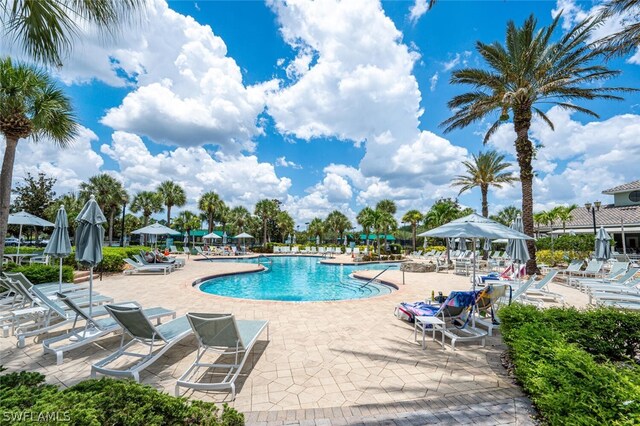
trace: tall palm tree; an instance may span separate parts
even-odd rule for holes
[[[30,1],[20,0],[6,0],[0,8],[0,24],[6,32],[5,38],[20,47],[35,60],[58,66],[62,66],[62,58],[71,51],[74,39],[78,35],[79,29],[78,23],[84,21],[93,25],[103,32],[114,34],[123,22],[132,20],[136,12],[143,11],[146,4],[146,0],[111,0],[89,1],[65,0]]]
[[[258,216],[262,220],[263,240],[263,245],[266,245],[267,241],[268,227],[268,221],[274,219],[277,214],[278,210],[278,206],[273,200],[269,199],[264,199],[259,201],[256,205],[254,210],[254,214]]]
[[[539,107],[543,104],[552,105],[598,117],[595,112],[578,105],[576,101],[598,99],[623,99],[613,93],[630,89],[603,86],[603,81],[619,74],[619,71],[610,70],[601,62],[602,53],[587,46],[594,29],[601,23],[600,19],[589,19],[580,23],[561,36],[557,42],[551,40],[561,16],[556,17],[550,26],[537,30],[537,20],[531,15],[520,28],[511,20],[507,25],[505,46],[497,42],[490,44],[477,42],[476,49],[489,69],[469,68],[453,71],[451,79],[451,84],[463,84],[473,86],[473,91],[456,96],[447,104],[455,113],[443,123],[446,132],[465,127],[498,113],[499,117],[489,128],[484,138],[485,143],[511,116],[516,135],[515,146],[520,172],[524,233],[533,236],[533,170],[532,165],[535,149],[529,137],[529,131],[534,114],[553,129],[553,123]],[[527,265],[527,272],[532,275],[537,269],[534,240],[527,242],[530,259]]]
[[[142,212],[143,220],[142,226],[145,227],[149,224],[149,219],[152,214],[161,212],[163,209],[162,200],[157,192],[147,191],[142,191],[135,195],[130,206],[130,210],[135,213]],[[143,246],[145,242],[143,234],[143,241]]]
[[[313,236],[318,237],[321,243],[323,242],[323,238],[326,227],[324,222],[319,218],[315,218],[309,223],[308,228],[308,230],[309,234]]]
[[[288,212],[284,211],[279,211],[275,218],[277,228],[281,236],[283,241],[291,234],[293,233],[295,226],[295,221]]]
[[[388,199],[384,199],[379,201],[376,205],[375,210],[385,211],[386,212],[394,216],[397,210],[397,207],[394,201]]]
[[[76,134],[78,125],[73,114],[70,101],[48,76],[43,72],[23,64],[12,62],[10,58],[0,58],[0,133],[4,136],[6,144],[0,176],[0,259],[4,252],[4,243],[7,231],[14,162],[18,141],[29,138],[36,143],[45,138],[62,147],[68,146]]]
[[[503,184],[510,184],[518,179],[510,173],[503,171],[510,167],[510,163],[504,162],[504,155],[500,155],[496,150],[492,150],[485,152],[480,152],[478,155],[472,154],[472,161],[462,161],[466,169],[466,174],[457,176],[452,182],[452,186],[461,186],[459,195],[476,187],[480,188],[482,200],[482,214],[485,218],[489,216],[488,205],[488,191],[491,186],[501,188]]]
[[[236,235],[245,231],[245,227],[251,215],[249,211],[245,207],[241,206],[237,206],[230,211],[229,215],[231,224],[234,229],[235,236]]]
[[[183,232],[200,229],[202,223],[200,217],[196,214],[188,210],[184,210],[178,214],[174,221],[174,227]]]
[[[222,208],[224,203],[217,193],[211,191],[202,195],[198,203],[198,208],[206,215],[208,226],[208,233],[213,232],[214,226],[214,221],[216,216]]]
[[[167,226],[170,227],[171,223],[171,208],[174,206],[180,207],[185,205],[187,200],[185,190],[178,184],[170,180],[168,180],[163,182],[158,186],[157,191],[161,199],[167,210]]]
[[[121,182],[116,179],[112,176],[106,173],[91,176],[88,181],[80,184],[80,197],[85,203],[91,195],[95,196],[96,201],[101,209],[108,219],[108,232],[109,244],[111,245],[113,241],[113,232],[115,216],[121,211],[123,204],[127,203],[129,197]]]
[[[491,216],[491,219],[501,223],[506,226],[510,226],[513,221],[517,218],[517,216],[521,215],[521,210],[514,206],[508,206],[499,211],[496,215]],[[535,222],[535,217],[534,220]]]
[[[342,239],[345,231],[353,227],[348,217],[338,210],[333,210],[327,217],[325,221],[328,228],[335,232],[338,240]]]
[[[626,19],[623,23],[622,28],[617,32],[597,41],[596,44],[599,48],[605,51],[611,56],[621,56],[630,53],[640,45],[640,20],[636,19]],[[640,16],[640,0],[609,0],[601,5],[600,12],[602,17],[606,19],[619,14],[636,17]]]
[[[428,212],[424,216],[424,224],[430,229],[443,225],[459,217],[460,217],[460,210],[456,201],[447,198],[438,200],[434,203]]]
[[[566,223],[572,220],[573,216],[572,212],[578,207],[576,204],[565,206],[560,206],[556,208],[556,212],[557,220],[561,221],[563,228],[563,233],[566,233]]]
[[[408,223],[411,225],[412,233],[412,237],[413,251],[416,252],[416,234],[417,226],[423,219],[423,215],[417,210],[409,210],[404,214],[402,218],[402,222]]]
[[[82,200],[75,192],[70,192],[55,199],[47,208],[45,212],[45,216],[50,222],[55,222],[59,208],[63,205],[70,221],[74,221],[84,206]],[[75,227],[71,225],[68,229],[69,233],[73,238],[75,231]]]
[[[358,223],[362,227],[366,242],[366,246],[369,247],[369,235],[373,227],[375,222],[374,211],[371,207],[365,207],[357,215],[356,219]]]

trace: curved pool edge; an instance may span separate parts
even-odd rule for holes
[[[260,267],[254,270],[249,270],[230,272],[218,273],[201,277],[192,282],[191,287],[193,288],[197,287],[205,281],[217,278],[228,276],[247,274],[264,272],[268,269],[262,265],[256,265]],[[201,291],[202,293],[214,295],[214,294]]]

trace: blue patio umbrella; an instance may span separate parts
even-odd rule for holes
[[[527,246],[525,240],[519,239],[509,239],[506,250],[513,263],[518,263],[518,265],[526,263],[530,258]],[[521,216],[518,215],[512,224],[511,229],[517,232],[523,233],[523,225]],[[517,275],[518,277],[520,270],[520,266],[518,266]]]
[[[466,238],[458,238],[458,250],[462,251],[466,251],[467,249],[466,242]]]
[[[61,205],[57,213],[53,231],[47,245],[44,250],[44,254],[59,259],[59,291],[62,292],[62,259],[68,256],[71,252],[71,245],[68,230],[68,220],[64,205]]]
[[[600,227],[595,240],[595,258],[598,260],[608,260],[611,256],[611,246],[610,242],[611,238],[604,228]]]
[[[92,301],[93,271],[94,267],[102,261],[103,257],[102,249],[105,231],[102,224],[106,222],[106,218],[95,200],[95,196],[91,195],[90,200],[86,203],[76,219],[76,261],[90,268],[89,303],[89,316],[92,316]]]

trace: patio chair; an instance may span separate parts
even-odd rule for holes
[[[161,273],[164,275],[171,272],[171,265],[156,264],[158,265],[145,265],[138,261],[135,261],[129,258],[125,258],[124,262],[132,268],[123,271],[124,274],[151,273]],[[134,255],[134,257],[138,257]]]
[[[175,395],[179,397],[180,387],[184,387],[199,390],[231,389],[232,399],[235,399],[235,383],[252,348],[263,331],[267,329],[267,340],[269,340],[268,321],[258,320],[236,320],[232,314],[199,313],[188,313],[187,317],[198,343],[198,348],[195,361],[178,380],[175,387]],[[219,381],[192,381],[199,368],[203,368],[215,370],[222,369],[223,373],[218,373]],[[235,357],[231,364],[201,362],[203,357],[208,350],[218,355]]]
[[[492,336],[493,329],[499,327],[500,323],[497,315],[497,311],[504,302],[510,305],[512,298],[512,287],[507,284],[495,284],[493,283],[486,286],[486,291],[480,292],[476,301],[476,309],[474,310],[475,318],[475,323],[487,328],[488,335]]]
[[[558,270],[558,274],[560,274],[567,277],[567,282],[569,282],[571,278],[572,273],[579,271],[583,264],[584,264],[584,260],[578,259],[580,260],[572,260],[566,268],[561,270]]]
[[[611,286],[620,286],[631,280],[640,270],[640,268],[631,268],[624,273],[617,276],[617,278],[591,279],[579,280],[580,290],[583,291],[587,291],[591,288],[599,288]]]
[[[49,263],[49,256],[47,255],[40,255],[38,256],[34,256],[29,259],[29,263],[30,265],[35,264],[39,264],[48,265]]]
[[[564,296],[558,293],[554,293],[549,291],[545,289],[550,282],[554,279],[557,274],[557,270],[551,268],[546,275],[539,281],[532,284],[531,288],[526,290],[526,295],[541,298],[553,299],[555,301],[559,301],[564,305]]]
[[[91,315],[64,294],[58,293],[57,295],[60,301],[64,303],[75,315],[71,330],[64,334],[43,341],[43,349],[44,353],[52,353],[56,355],[56,365],[62,364],[64,353],[83,346],[92,342],[106,335],[121,329],[120,325],[112,318],[106,318],[98,319]],[[142,311],[147,318],[155,319],[159,325],[161,318],[169,316],[175,319],[176,315],[175,311],[166,309],[161,307],[146,308]],[[139,307],[141,306],[135,302],[125,302],[117,304],[120,306]],[[76,327],[78,320],[85,320],[85,326]],[[66,344],[57,346],[55,344],[65,340],[69,341]]]
[[[587,263],[585,270],[580,270],[572,272],[572,275],[579,275],[584,277],[589,276],[597,276],[600,272],[603,266],[604,262],[596,260],[592,260]],[[570,280],[568,284],[573,285],[574,282],[575,284],[575,280]]]
[[[29,289],[35,286],[46,293],[54,293],[59,291],[60,287],[59,283],[53,283],[34,284],[21,272],[14,273],[8,272],[4,272],[3,275],[12,280],[21,282],[26,289]],[[89,283],[83,283],[76,284],[72,283],[62,283],[61,287],[62,293],[75,292],[85,290],[89,288]]]
[[[527,296],[526,292],[534,283],[536,279],[536,275],[534,273],[528,280],[518,286],[514,286],[512,283],[512,302],[519,302],[525,304],[530,304],[539,307],[543,307],[543,301],[538,299],[534,299]]]
[[[170,253],[173,254],[181,254],[175,245],[170,245]]]
[[[115,352],[103,359],[93,364],[91,370],[91,377],[95,377],[97,373],[105,375],[130,377],[139,382],[139,373],[160,358],[164,353],[177,343],[191,334],[192,330],[186,316],[179,317],[157,327],[153,325],[140,307],[135,307],[115,305],[106,305],[106,309],[112,317],[124,329],[119,347]],[[109,366],[123,357],[137,358],[138,361],[120,368]],[[138,343],[148,347],[148,353],[138,353],[127,350]],[[132,340],[125,344],[125,335],[131,336]],[[159,350],[153,350],[159,346]]]

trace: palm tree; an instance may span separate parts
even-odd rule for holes
[[[448,132],[488,118],[499,111],[499,117],[489,128],[484,138],[484,143],[512,116],[516,136],[515,145],[522,189],[522,205],[524,232],[533,236],[533,173],[532,162],[536,150],[529,138],[529,131],[534,114],[553,129],[553,123],[539,107],[543,104],[552,105],[598,117],[597,113],[576,104],[576,101],[596,99],[623,99],[611,93],[630,89],[603,86],[601,82],[619,74],[619,71],[610,70],[601,63],[601,53],[591,48],[586,44],[601,21],[597,19],[587,19],[562,35],[558,41],[550,41],[561,17],[557,16],[549,27],[537,29],[537,20],[531,15],[519,29],[512,20],[507,25],[505,46],[497,42],[490,44],[477,42],[476,49],[490,69],[470,68],[453,71],[450,83],[472,85],[473,91],[456,96],[447,104],[454,112],[453,116],[443,122]],[[530,259],[527,265],[527,272],[532,275],[537,269],[534,240],[527,241]]]
[[[174,221],[174,227],[182,232],[189,232],[192,230],[200,229],[202,223],[198,215],[188,210],[184,210],[178,214]]]
[[[491,216],[490,218],[496,221],[501,223],[506,226],[510,226],[517,217],[517,216],[521,215],[521,210],[514,206],[508,206],[499,211],[496,215]]]
[[[248,222],[251,215],[249,211],[245,207],[241,206],[237,206],[230,211],[229,215],[231,224],[233,227],[236,235],[243,232]]]
[[[369,207],[364,207],[358,214],[356,218],[357,222],[362,226],[363,232],[365,236],[366,244],[367,248],[369,245],[369,235],[373,226],[374,226],[375,220],[374,210]]]
[[[147,191],[140,191],[133,199],[130,208],[131,211],[135,213],[142,212],[143,222],[142,226],[145,227],[149,224],[149,219],[152,214],[161,212],[163,209],[162,200],[157,192]],[[145,240],[143,238],[143,246]]]
[[[121,24],[126,21],[132,21],[133,14],[138,11],[144,11],[146,0],[111,0],[89,1],[63,0],[33,1],[14,0],[5,2],[0,8],[0,25],[8,34],[4,34],[6,41],[11,40],[35,60],[58,66],[62,66],[62,58],[70,52],[74,41],[79,31],[79,22],[87,22],[95,26],[100,30],[106,33],[114,34]]]
[[[423,219],[423,215],[417,210],[408,210],[402,218],[402,222],[408,223],[411,225],[412,233],[412,237],[413,251],[416,252],[416,234],[417,226]]]
[[[509,184],[518,180],[511,173],[503,171],[510,167],[510,163],[504,162],[504,155],[500,155],[497,151],[491,150],[484,153],[481,151],[478,155],[472,154],[473,161],[462,161],[466,169],[466,174],[457,176],[452,182],[452,186],[461,186],[459,195],[478,186],[481,190],[482,204],[482,214],[485,218],[489,216],[487,199],[489,187],[501,188],[504,183]]]
[[[226,227],[227,223],[231,220],[230,212],[230,208],[222,201],[222,203],[219,210],[216,215],[215,220],[217,221],[221,224],[223,232],[226,232]]]
[[[86,182],[81,183],[80,188],[80,197],[85,203],[91,195],[95,196],[96,201],[103,212],[108,218],[108,224],[109,230],[108,235],[110,246],[113,241],[113,232],[115,216],[119,213],[122,206],[128,202],[129,197],[121,182],[116,179],[112,176],[106,173],[93,176]]]
[[[263,239],[263,245],[266,245],[267,241],[267,232],[268,234],[267,224],[269,220],[274,219],[277,214],[278,210],[278,206],[273,200],[267,199],[263,199],[258,202],[255,207],[254,212],[262,221]]]
[[[78,125],[73,114],[70,101],[45,73],[25,65],[12,63],[10,58],[0,59],[0,133],[4,136],[6,144],[0,176],[0,259],[4,252],[4,243],[7,231],[14,162],[18,142],[22,139],[30,139],[37,142],[45,138],[62,147],[68,146],[76,134]]]
[[[434,203],[428,212],[424,216],[424,224],[430,229],[443,225],[459,217],[460,217],[460,209],[456,201],[447,198],[438,200]]]
[[[295,222],[288,212],[284,211],[279,211],[275,218],[276,226],[282,237],[283,241],[292,233],[295,227]]]
[[[353,227],[349,219],[343,213],[338,210],[333,210],[327,217],[325,221],[327,227],[333,231],[336,232],[338,240],[342,239],[345,231]]]
[[[186,194],[184,189],[179,185],[170,180],[168,180],[163,182],[158,186],[157,191],[163,203],[167,209],[167,226],[170,227],[171,223],[171,208],[174,206],[180,207],[186,205]]]
[[[566,223],[572,220],[573,218],[572,212],[578,207],[576,204],[573,204],[568,206],[560,206],[556,208],[556,213],[557,219],[562,222],[563,229],[563,233],[566,233]]]
[[[626,19],[623,23],[621,30],[602,39],[597,41],[596,45],[610,56],[620,56],[628,54],[640,45],[640,21],[637,19]],[[605,19],[612,17],[618,14],[637,17],[640,16],[640,0],[609,0],[600,7],[601,17]]]
[[[58,211],[61,205],[64,205],[69,220],[73,222],[83,208],[83,203],[79,196],[75,192],[70,192],[59,197],[48,206],[45,212],[45,216],[50,222],[55,222]],[[68,230],[71,236],[74,236],[75,228],[74,226],[70,226]]]
[[[387,212],[392,215],[396,214],[397,208],[395,202],[391,200],[388,199],[384,199],[379,201],[376,205],[375,210],[378,210]]]
[[[318,237],[321,243],[323,242],[323,237],[326,227],[324,222],[319,218],[315,218],[309,223],[308,228],[308,230],[309,234]]]
[[[206,215],[208,226],[208,233],[213,232],[214,226],[214,220],[219,211],[223,207],[224,203],[217,193],[211,191],[203,194],[198,203],[198,208]]]
[[[397,222],[393,216],[389,211],[376,209],[374,212],[374,223],[373,227],[375,231],[378,245],[378,254],[381,255],[382,248],[380,238],[381,235],[384,235],[386,241],[386,237],[389,232],[397,228]]]

